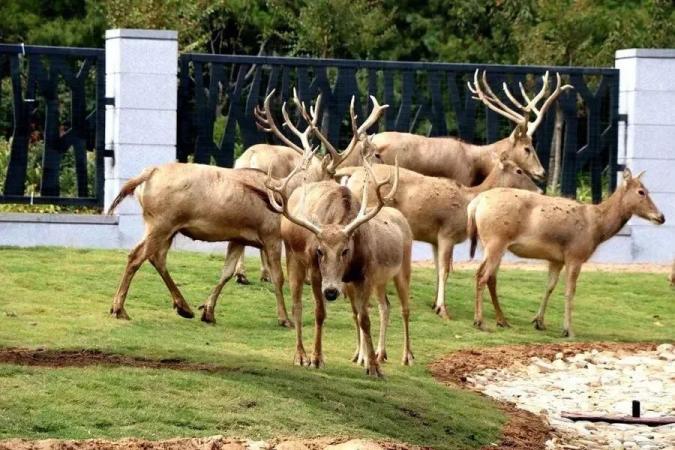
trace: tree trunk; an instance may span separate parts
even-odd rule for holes
[[[548,190],[554,192],[559,192],[560,175],[562,159],[562,135],[564,122],[564,118],[560,107],[556,105],[556,111],[554,127],[552,138],[549,165],[549,177]]]

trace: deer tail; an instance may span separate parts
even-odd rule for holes
[[[131,179],[124,184],[121,189],[119,193],[113,201],[110,206],[107,212],[108,215],[112,215],[114,211],[124,199],[128,196],[133,194],[135,189],[150,178],[157,168],[155,167],[151,167],[143,170],[140,175]]]
[[[470,256],[472,259],[475,255],[476,247],[477,247],[478,233],[475,221],[475,214],[478,204],[478,198],[476,198],[470,202],[467,208],[467,234],[471,241],[470,248]]]

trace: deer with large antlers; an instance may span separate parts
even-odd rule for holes
[[[405,169],[400,169],[400,185],[389,205],[401,211],[410,225],[415,240],[432,244],[437,275],[434,311],[442,317],[449,318],[445,301],[445,288],[452,265],[453,246],[466,240],[467,205],[480,193],[498,187],[510,187],[535,191],[541,191],[520,167],[502,155],[498,163],[483,182],[476,187],[466,187],[446,178],[430,177]],[[369,172],[362,168],[346,168],[338,170],[337,177],[349,175],[347,186],[358,195],[363,191]],[[391,166],[377,165],[372,168],[376,176],[384,176]],[[377,199],[371,187],[370,204],[375,204]]]
[[[254,113],[259,129],[275,135],[284,145],[257,144],[248,148],[235,162],[235,168],[254,168],[267,172],[271,169],[273,178],[281,178],[288,176],[302,162],[304,151],[303,145],[309,145],[309,140],[313,133],[323,142],[328,155],[321,157],[314,152],[304,172],[304,179],[311,181],[330,180],[339,166],[356,166],[361,164],[361,152],[354,150],[358,141],[354,136],[344,151],[339,151],[332,146],[318,128],[317,123],[320,116],[321,95],[317,96],[313,106],[308,111],[294,88],[292,100],[301,116],[307,123],[305,130],[301,132],[293,123],[284,101],[282,108],[283,124],[300,140],[300,146],[286,136],[276,124],[270,106],[275,90],[271,91],[264,100],[263,107],[256,106]],[[376,97],[370,96],[373,106],[371,112],[359,129],[364,133],[377,122],[384,108],[378,103]],[[245,273],[244,256],[238,262],[235,275],[238,283],[243,284],[249,283]],[[261,279],[268,280],[269,275],[263,258],[261,270]],[[293,190],[300,183],[300,177],[290,182],[289,189]],[[350,105],[350,116],[354,118],[354,97]]]
[[[503,89],[505,94],[514,106],[510,108],[495,94],[488,84],[486,72],[479,79],[479,70],[475,71],[473,84],[467,83],[475,99],[480,100],[490,109],[514,123],[515,127],[510,136],[491,144],[480,146],[467,143],[452,137],[427,137],[408,133],[386,132],[375,134],[372,139],[377,149],[376,158],[387,164],[392,164],[397,156],[401,167],[429,176],[451,178],[464,185],[475,186],[485,179],[498,162],[501,155],[517,163],[535,179],[543,180],[545,172],[533,146],[532,136],[541,123],[546,112],[561,93],[573,87],[568,85],[561,86],[560,74],[556,76],[557,84],[553,91],[546,99],[541,107],[537,106],[545,97],[549,86],[549,75],[547,71],[543,78],[542,89],[531,99],[521,83],[520,88],[524,102],[518,101],[504,82]],[[529,120],[532,114],[536,115],[533,121]]]
[[[383,206],[396,191],[398,183],[398,166],[382,181],[377,181],[369,162],[364,158],[363,165],[374,180],[377,204],[369,209],[367,205],[367,188],[359,202],[349,189],[332,181],[308,182],[289,193],[289,181],[296,175],[295,171],[277,184],[269,176],[268,187],[269,201],[283,216],[281,230],[286,249],[289,284],[293,301],[293,315],[296,325],[296,364],[318,367],[323,366],[322,335],[323,325],[326,315],[325,301],[334,301],[343,293],[349,298],[357,327],[357,345],[355,360],[362,356],[368,375],[381,376],[379,364],[386,354],[384,341],[388,316],[386,293],[386,283],[393,278],[401,303],[404,325],[404,346],[402,362],[408,365],[412,360],[408,325],[409,311],[409,288],[411,268],[412,233],[406,219],[399,211]],[[302,337],[302,292],[304,279],[308,271],[315,300],[315,321],[316,327],[313,356],[308,359]],[[368,303],[372,292],[378,296],[381,317],[380,340],[376,353],[371,337]],[[357,128],[353,112],[352,123],[355,139],[365,139],[364,126]],[[381,190],[387,183],[393,186],[389,195],[384,197]],[[309,155],[317,150],[307,146],[304,151]]]
[[[549,260],[548,285],[538,312],[533,321],[536,329],[544,329],[544,316],[549,298],[556,285],[563,266],[567,266],[563,336],[573,336],[571,318],[573,301],[582,264],[591,257],[598,245],[614,236],[632,216],[636,215],[657,224],[664,224],[665,218],[652,201],[646,188],[640,180],[642,173],[634,178],[628,168],[624,170],[623,183],[608,199],[597,205],[582,204],[573,200],[557,197],[550,197],[525,191],[501,188],[488,191],[479,195],[469,204],[467,228],[472,241],[471,254],[475,251],[476,239],[480,239],[484,250],[484,258],[476,274],[476,289],[474,325],[482,329],[483,324],[482,305],[482,293],[487,284],[495,311],[498,325],[508,324],[499,305],[496,288],[498,267],[505,251],[508,250],[520,257]]]

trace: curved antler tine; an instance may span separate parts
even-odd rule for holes
[[[469,86],[471,91],[477,95],[479,100],[490,109],[517,124],[521,124],[524,120],[524,117],[523,117],[504,105],[498,98],[495,98],[494,94],[490,89],[487,80],[486,71],[483,71],[482,82],[482,86],[479,77],[479,70],[477,69],[474,73],[474,85],[472,90],[470,84]],[[487,94],[483,91],[483,87],[485,87]]]
[[[387,179],[385,184],[391,184],[392,186],[388,195],[383,198],[383,202],[387,203],[393,199],[396,194],[399,184],[399,174],[400,176],[398,157],[398,152],[395,157],[395,163],[394,168],[390,174],[389,178]],[[391,180],[392,175],[394,179],[392,184]],[[378,196],[379,194],[379,188],[378,190]]]
[[[356,123],[357,116],[355,113],[355,98],[354,94],[351,98],[350,105],[350,114],[352,133],[353,136],[357,134],[358,133],[358,129],[357,122]]]
[[[502,88],[505,94],[514,105],[521,109],[525,108],[524,107],[512,94],[510,91],[506,82],[502,82]]]
[[[531,137],[534,133],[543,120],[544,115],[551,106],[556,100],[562,92],[574,88],[570,85],[561,86],[562,81],[560,73],[556,73],[556,87],[549,97],[545,101],[541,108],[536,110],[536,119],[532,122],[528,124],[527,135]]]
[[[487,72],[488,71],[484,70],[482,79],[483,85],[486,91],[490,98],[502,111],[502,115],[508,114],[517,119],[516,122],[525,120],[523,116],[522,116],[502,102],[500,98],[493,92],[487,81]]]
[[[254,116],[256,120],[256,124],[258,128],[267,132],[274,133],[284,144],[302,154],[303,150],[285,136],[277,126],[272,115],[270,105],[270,101],[275,93],[274,88],[265,98],[262,110],[258,105],[254,110]]]

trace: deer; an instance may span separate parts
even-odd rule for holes
[[[627,167],[623,173],[623,183],[607,199],[597,205],[580,203],[574,200],[505,188],[494,189],[480,194],[468,205],[467,230],[472,242],[471,255],[475,253],[477,239],[482,243],[484,257],[476,273],[474,326],[483,329],[482,294],[487,284],[495,311],[497,323],[503,325],[507,323],[499,304],[497,293],[497,272],[504,253],[507,249],[519,257],[548,260],[548,284],[538,311],[532,321],[537,330],[545,329],[544,316],[549,298],[556,286],[562,268],[566,266],[566,280],[563,337],[573,337],[572,322],[572,311],[577,282],[582,266],[592,255],[598,246],[612,237],[635,215],[659,225],[665,223],[665,218],[653,202],[647,189],[640,180],[644,171],[634,177]]]
[[[401,305],[404,328],[404,343],[402,363],[408,366],[414,358],[410,347],[409,324],[409,297],[411,270],[412,233],[406,219],[398,210],[384,206],[396,192],[399,175],[397,165],[383,182],[376,179],[368,158],[363,158],[363,164],[369,175],[375,182],[377,204],[368,209],[368,189],[364,189],[360,202],[348,188],[331,181],[304,182],[298,189],[290,191],[287,184],[295,175],[296,170],[281,180],[274,180],[269,174],[267,186],[270,204],[282,215],[281,232],[287,257],[287,270],[293,305],[292,312],[296,327],[296,343],[295,364],[323,368],[322,334],[326,313],[326,302],[333,302],[342,294],[349,298],[357,331],[357,344],[353,361],[363,360],[367,375],[381,377],[380,363],[386,359],[385,339],[388,317],[387,282],[393,278]],[[315,327],[314,350],[312,357],[308,359],[302,339],[302,293],[305,277],[308,272],[315,301]],[[373,292],[377,296],[380,308],[381,326],[377,353],[371,339],[368,303]],[[351,113],[353,134],[358,139],[367,139],[363,125],[357,128],[352,106]],[[392,186],[390,194],[385,197],[381,189],[388,184]],[[317,151],[304,144],[307,155]]]
[[[265,183],[268,174],[254,169],[237,170],[190,163],[170,163],[145,169],[141,174],[125,183],[109,209],[108,214],[112,214],[119,204],[127,197],[135,194],[141,206],[145,229],[144,236],[129,254],[125,269],[110,310],[112,316],[119,319],[130,319],[125,309],[125,301],[134,275],[145,261],[149,260],[161,276],[173,299],[173,307],[182,318],[193,318],[194,314],[166,268],[166,257],[173,238],[179,233],[193,239],[212,242],[229,241],[224,265],[220,279],[203,305],[202,321],[215,324],[215,306],[222,289],[233,274],[236,263],[243,253],[245,245],[261,248],[266,260],[274,286],[279,325],[293,327],[286,310],[282,289],[284,280],[281,265],[281,254],[280,215],[268,204]]]
[[[381,162],[392,165],[397,155],[401,167],[429,176],[451,178],[466,186],[475,186],[488,176],[503,154],[515,162],[536,180],[543,180],[545,173],[533,145],[532,136],[543,120],[545,114],[561,93],[573,87],[569,85],[561,86],[561,74],[556,74],[557,83],[555,88],[544,102],[541,108],[537,106],[546,95],[549,83],[549,71],[542,78],[542,89],[530,99],[521,82],[520,87],[524,102],[517,100],[504,82],[503,87],[504,92],[515,108],[507,106],[492,90],[487,81],[486,70],[479,81],[479,71],[475,70],[473,85],[469,81],[468,87],[474,99],[479,100],[490,109],[514,123],[515,127],[508,137],[487,145],[474,145],[453,137],[428,137],[414,134],[389,131],[375,134],[372,140],[378,151],[375,156]],[[529,120],[532,112],[535,116],[534,120]]]
[[[266,97],[261,109],[258,105],[254,110],[254,114],[258,128],[263,131],[273,134],[285,145],[256,144],[245,150],[235,162],[234,168],[253,168],[268,172],[271,168],[273,178],[285,178],[303,161],[304,149],[287,137],[276,125],[270,107],[270,102],[276,91],[272,90]],[[357,141],[353,139],[344,151],[338,152],[329,142],[326,148],[328,154],[322,158],[314,152],[309,164],[305,170],[305,178],[311,181],[330,180],[339,166],[355,166],[361,163],[360,152],[353,150]],[[319,130],[316,125],[321,105],[321,95],[319,94],[309,112],[310,123],[302,133],[293,125],[284,102],[282,106],[282,114],[286,125],[300,140],[301,144],[308,139],[310,131]],[[235,274],[237,284],[250,284],[245,271],[243,255],[238,262]],[[366,130],[374,124],[381,108],[375,97],[371,96],[373,107],[369,116],[364,123]],[[261,281],[269,281],[269,275],[263,258],[261,266]],[[294,104],[300,108],[301,102],[294,88],[292,100]],[[354,98],[352,97],[350,111],[353,107]],[[297,187],[294,180],[290,187]]]
[[[452,269],[452,257],[454,245],[464,242],[467,238],[466,226],[467,220],[466,211],[468,203],[480,193],[496,187],[510,187],[542,192],[520,166],[509,160],[506,154],[502,154],[498,162],[487,177],[480,185],[473,187],[462,186],[453,180],[427,176],[403,168],[399,169],[399,186],[389,205],[402,212],[410,225],[415,240],[430,243],[433,248],[434,259],[437,276],[435,298],[432,306],[435,312],[444,319],[449,319],[445,301],[445,288],[449,273]],[[336,177],[348,176],[347,187],[358,195],[363,191],[367,178],[372,185],[373,179],[365,168],[345,168],[338,170]],[[378,177],[384,176],[390,166],[376,165],[372,169]],[[372,189],[368,200],[371,205],[378,200]]]

